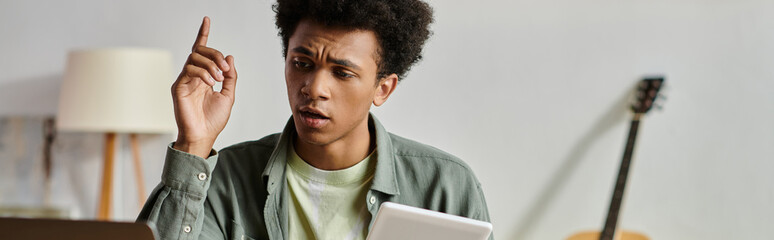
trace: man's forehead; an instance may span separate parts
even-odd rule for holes
[[[302,50],[297,52],[312,56],[319,54],[326,54],[358,56],[359,58],[367,56],[374,60],[374,55],[378,48],[378,41],[373,31],[367,30],[362,30],[333,26],[326,26],[310,20],[302,20],[298,25],[294,33],[290,38],[288,50]]]

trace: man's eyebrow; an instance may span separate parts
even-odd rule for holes
[[[310,56],[314,56],[314,54],[308,49],[304,47],[300,46],[299,47],[293,48],[292,51],[300,53],[306,55]]]
[[[359,71],[360,69],[361,71],[360,67],[350,61],[345,59],[341,59],[329,58],[329,61],[334,63],[340,65],[347,67],[352,68]]]
[[[352,68],[356,70],[362,70],[359,66],[348,60],[344,59],[329,58],[328,61],[332,62],[332,63]],[[300,47],[293,48],[292,51],[312,57],[316,56],[315,55],[311,50],[302,46],[298,46]]]

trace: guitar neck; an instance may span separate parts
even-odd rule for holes
[[[603,231],[600,235],[600,240],[612,240],[614,236],[616,227],[623,198],[624,191],[626,184],[630,165],[632,157],[640,121],[641,114],[636,112],[631,122],[631,123],[627,142],[614,189],[613,196],[611,200]]]

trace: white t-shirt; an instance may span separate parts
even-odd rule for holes
[[[346,169],[330,171],[315,168],[300,158],[290,143],[286,172],[290,201],[288,211],[289,239],[348,240],[365,239],[368,233],[368,228],[371,218],[366,202],[366,198],[375,170],[375,161],[371,161],[370,155],[355,165]]]

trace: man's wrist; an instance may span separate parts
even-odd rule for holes
[[[178,139],[173,145],[174,149],[198,156],[207,159],[211,153],[214,142],[190,142]]]

